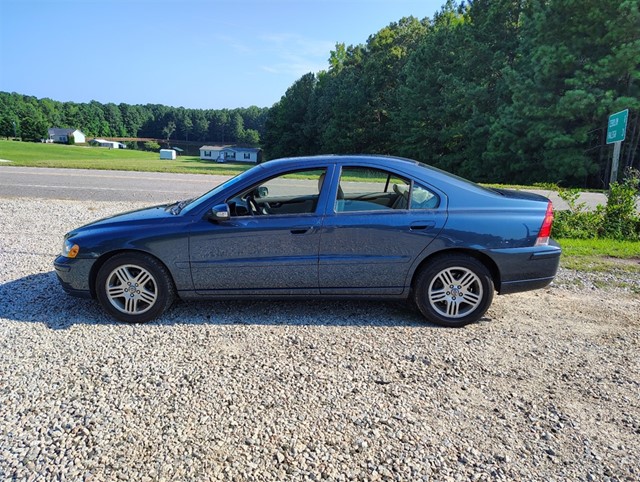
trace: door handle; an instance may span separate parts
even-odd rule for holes
[[[427,230],[432,228],[435,227],[435,221],[417,221],[412,223],[411,223],[409,228],[413,231],[423,230]]]
[[[300,227],[295,227],[291,228],[290,232],[295,235],[299,235],[309,233],[312,229],[312,227],[308,226],[298,226]]]

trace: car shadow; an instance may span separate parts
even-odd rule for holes
[[[160,318],[147,324],[161,326],[182,324],[245,325],[340,326],[438,327],[427,322],[411,304],[405,301],[347,300],[326,299],[312,300],[247,300],[177,302]],[[60,287],[55,272],[36,273],[0,285],[0,318],[30,323],[42,323],[51,329],[66,329],[76,324],[121,324],[105,313],[96,300],[78,298],[67,295]]]

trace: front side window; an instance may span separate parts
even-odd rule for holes
[[[291,172],[269,179],[241,192],[227,200],[232,216],[254,216],[300,214],[310,214],[315,213],[320,192],[322,188],[326,172],[325,168]]]

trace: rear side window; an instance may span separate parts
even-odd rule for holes
[[[426,187],[414,181],[411,193],[411,201],[410,205],[411,209],[434,209],[439,206],[440,200],[438,196]]]
[[[344,167],[341,173],[335,205],[335,212],[346,212],[419,209],[431,209],[439,205],[439,199],[432,191],[417,183],[413,183],[408,179],[391,172],[377,169],[358,167]]]

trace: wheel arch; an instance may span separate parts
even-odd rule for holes
[[[475,250],[462,248],[456,248],[452,249],[447,249],[435,252],[428,256],[419,263],[413,273],[410,286],[411,291],[413,291],[416,280],[419,275],[426,265],[433,262],[436,259],[450,255],[465,255],[473,258],[479,261],[488,269],[496,291],[499,292],[501,282],[500,271],[493,259],[489,256],[481,252]]]
[[[117,255],[124,254],[141,254],[152,258],[162,265],[168,274],[173,284],[174,290],[176,289],[175,281],[171,272],[166,264],[161,259],[154,255],[142,250],[134,249],[128,248],[130,249],[121,249],[108,252],[101,255],[96,261],[91,268],[89,276],[89,287],[92,298],[97,298],[96,287],[96,279],[101,268],[108,260]]]

